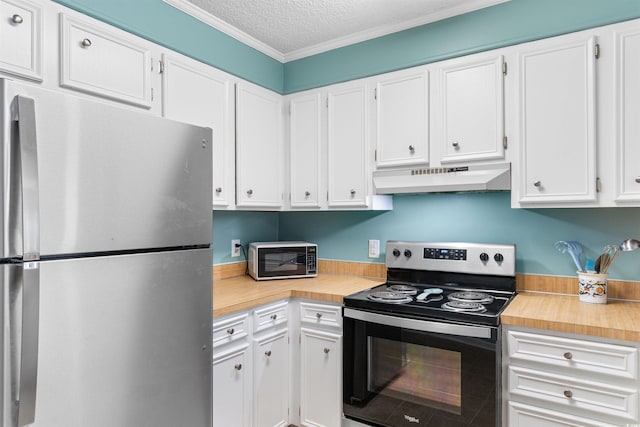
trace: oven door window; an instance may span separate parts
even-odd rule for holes
[[[497,425],[497,386],[499,379],[496,336],[492,339],[482,339],[424,332],[376,324],[345,318],[344,389],[344,412],[347,417],[382,426],[424,426],[447,425],[480,427]]]

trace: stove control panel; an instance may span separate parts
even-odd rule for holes
[[[515,245],[482,244],[451,242],[453,243],[430,242],[388,241],[386,247],[386,267],[391,268],[398,268],[479,274],[484,274],[510,276],[515,276],[515,266],[516,260]]]

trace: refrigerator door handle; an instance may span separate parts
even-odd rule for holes
[[[18,137],[21,173],[22,203],[22,225],[23,261],[32,261],[39,260],[40,252],[39,194],[38,164],[35,110],[34,100],[23,96],[17,96],[17,114],[19,138]]]
[[[18,426],[34,423],[36,398],[39,324],[39,269],[40,249],[39,194],[38,163],[35,112],[35,104],[33,99],[21,96],[16,96],[16,112],[18,124],[18,136],[17,140],[21,171],[20,175],[22,194],[22,250],[23,256],[22,287],[22,308],[19,380],[17,401],[18,411]]]
[[[25,426],[35,421],[35,415],[37,380],[39,317],[39,262],[24,262],[22,276],[22,310],[21,333],[21,346],[19,358],[20,362],[19,382],[16,401],[18,413],[18,426]]]

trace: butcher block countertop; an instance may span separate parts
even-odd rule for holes
[[[320,274],[315,278],[287,279],[280,280],[256,281],[249,276],[241,276],[215,281],[213,288],[213,317],[220,317],[237,312],[251,309],[267,303],[292,297],[308,298],[323,301],[342,303],[343,297],[384,283],[385,279],[329,274]]]
[[[616,339],[634,341],[640,341],[640,302],[617,300],[610,300],[605,304],[596,304],[581,302],[577,295],[567,295],[532,293],[525,292],[517,295],[501,315],[502,324],[588,335]]]

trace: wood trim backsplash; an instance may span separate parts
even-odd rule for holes
[[[517,274],[516,285],[518,292],[534,292],[573,295],[577,295],[578,289],[577,277],[553,276],[526,274]],[[319,273],[365,277],[386,279],[386,265],[378,263],[367,263],[319,259],[318,264]],[[617,299],[640,301],[640,282],[608,280],[608,298]],[[213,280],[220,280],[245,275],[247,270],[247,261],[242,261],[236,263],[222,264],[213,266]]]

